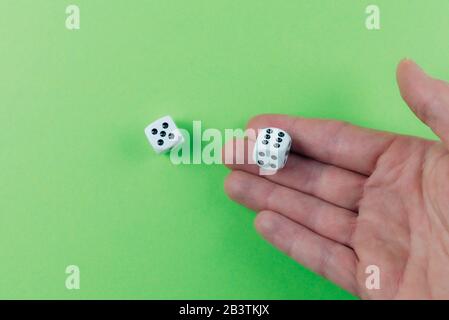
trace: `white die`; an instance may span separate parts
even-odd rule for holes
[[[184,138],[171,117],[169,116],[165,116],[159,119],[158,119],[149,125],[145,128],[145,134],[149,142],[157,154],[167,151],[175,146],[184,142]]]
[[[256,164],[264,170],[275,171],[283,168],[287,161],[292,141],[290,135],[286,132],[277,128],[265,128],[260,130],[254,147],[253,158]]]

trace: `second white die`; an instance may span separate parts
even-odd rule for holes
[[[158,119],[149,125],[145,128],[145,134],[148,140],[156,153],[162,153],[184,142],[184,138],[173,120],[170,116],[165,116],[159,119]]]
[[[273,128],[265,128],[260,130],[254,147],[253,158],[256,164],[263,169],[268,170],[275,171],[283,168],[287,161],[292,141],[290,135],[282,129],[271,127]]]

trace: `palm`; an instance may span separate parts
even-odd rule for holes
[[[306,119],[272,115],[259,116],[250,121],[249,128],[281,127],[293,136],[292,154],[286,167],[275,175],[260,177],[254,164],[229,164],[233,171],[226,181],[226,191],[232,199],[258,212],[255,224],[257,229],[267,240],[299,262],[363,298],[449,298],[449,276],[445,272],[449,259],[449,86],[427,77],[414,63],[406,61],[399,67],[398,76],[402,94],[414,112],[441,137],[443,142],[436,142],[360,128],[336,121]],[[367,266],[378,266],[380,273],[380,289],[366,287]],[[251,139],[247,145],[250,150],[253,146]],[[438,115],[443,109],[448,115]]]
[[[409,137],[395,137],[392,144],[382,153],[372,174],[366,181],[358,212],[357,223],[352,239],[354,251],[359,259],[357,267],[357,293],[363,297],[376,298],[440,298],[449,296],[449,277],[444,270],[449,262],[449,231],[448,227],[449,217],[448,201],[449,189],[449,153],[442,144]],[[365,283],[366,275],[363,266],[370,264],[378,264],[384,278],[382,290],[367,290]]]

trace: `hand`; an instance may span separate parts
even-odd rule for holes
[[[414,113],[441,138],[441,142],[365,129],[336,121],[305,119],[279,115],[260,115],[249,121],[249,128],[279,127],[289,132],[293,140],[292,152],[286,167],[275,175],[259,177],[257,166],[249,164],[227,165],[233,170],[225,182],[225,188],[230,198],[259,213],[255,220],[256,229],[271,243],[300,263],[362,298],[387,299],[449,299],[449,84],[428,77],[413,61],[403,60],[398,67],[397,76],[401,94]],[[368,265],[377,265],[380,271],[380,290],[368,290],[365,284],[368,276],[365,272]],[[248,149],[253,147],[254,142],[249,140]]]

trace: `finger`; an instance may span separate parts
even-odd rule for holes
[[[314,196],[343,208],[354,211],[358,211],[358,205],[362,196],[363,190],[363,186],[366,180],[365,176],[354,172],[306,158],[295,154],[291,154],[285,167],[273,175],[263,176],[267,179],[276,183]],[[257,165],[246,162],[240,162],[237,160],[242,158],[239,153],[251,155],[254,148],[254,141],[249,141],[246,145],[236,139],[227,143],[224,148],[224,152],[233,149],[232,153],[234,158],[230,159],[229,163],[224,163],[231,169],[239,170],[258,175],[260,169]],[[245,145],[245,149],[239,149],[234,146],[242,144]]]
[[[449,148],[449,85],[445,82],[429,77],[417,64],[410,60],[403,60],[399,65],[397,71],[397,77],[398,83],[402,97],[415,114],[435,132]]]
[[[283,115],[259,115],[250,120],[247,128],[258,129],[268,127],[278,127],[288,132],[292,138],[292,149],[297,152],[320,161],[361,173],[365,175],[370,175],[376,166],[377,160],[393,141],[394,135],[387,133],[358,127],[342,122],[330,120],[308,119]]]
[[[356,273],[356,257],[353,250],[317,234],[281,215],[271,211],[262,211],[257,216],[255,222],[255,226],[258,231],[266,240],[301,264],[339,285],[352,293],[357,294]]]
[[[268,210],[278,212],[316,232],[326,237],[349,246],[351,246],[351,240],[356,221],[356,216],[352,211],[337,207],[317,198],[271,182],[261,177],[240,171],[233,171],[228,177],[225,183],[225,189],[230,198],[239,203],[255,211]]]

